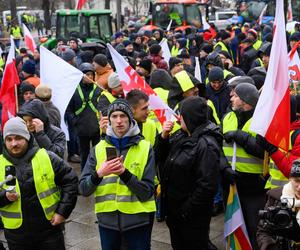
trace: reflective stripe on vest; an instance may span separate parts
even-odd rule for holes
[[[260,40],[255,40],[257,41],[253,44],[253,48],[258,51],[262,44],[262,41]]]
[[[262,59],[259,58],[257,59],[260,66],[260,67],[264,67],[264,63],[263,63]]]
[[[183,92],[185,92],[190,89],[194,88],[195,86],[189,76],[186,71],[183,70],[178,73],[176,73],[174,77],[176,78]]]
[[[147,122],[142,123],[142,134],[144,137],[146,141],[150,142],[151,145],[154,146],[156,138],[157,132],[157,130],[156,125],[154,121],[148,118],[146,121]]]
[[[31,164],[32,164],[33,176],[37,196],[45,214],[45,217],[49,220],[51,220],[54,214],[58,204],[60,200],[60,194],[59,190],[56,185],[54,180],[55,176],[49,156],[45,149],[39,149],[38,151],[32,159]],[[18,200],[1,208],[0,207],[1,217],[5,228],[10,229],[15,229],[19,228],[22,224],[23,220],[22,221],[21,199],[21,195],[18,180],[16,180],[16,191],[19,196]],[[0,175],[1,181],[5,180],[5,167],[12,165],[8,160],[1,155],[0,158]],[[4,189],[8,187],[7,185],[4,185]]]
[[[263,171],[263,160],[253,156],[247,153],[243,148],[238,145],[237,144],[236,157],[236,170],[240,172],[250,173],[257,174],[261,174]],[[238,121],[235,113],[234,112],[230,112],[224,117],[223,122],[223,134],[224,134],[230,131],[236,131],[238,128]],[[229,144],[225,142],[224,141],[223,147],[224,153],[230,164],[231,164],[233,153],[233,143]],[[248,133],[253,136],[257,134],[250,132],[249,128],[251,121],[251,117],[245,124],[242,129],[244,131]]]
[[[78,85],[77,88],[78,92],[82,102],[82,106],[76,111],[75,110],[75,115],[79,115],[85,108],[87,104],[88,103],[88,104],[93,111],[97,114],[98,112],[93,103],[92,102],[92,98],[94,94],[95,88],[96,90],[96,85],[93,85],[93,89],[90,93],[88,99],[88,101],[87,103],[84,96],[80,85]]]
[[[266,189],[271,189],[284,186],[284,185],[288,183],[289,180],[284,175],[278,168],[275,164],[273,160],[271,158],[269,165],[269,172],[270,176],[265,186]],[[291,139],[293,132],[294,134],[294,129],[293,131],[290,131],[290,141],[289,150],[293,149],[292,148],[292,144]],[[280,148],[279,150],[281,150]]]
[[[114,100],[118,99],[111,94],[111,93],[106,90],[105,90],[101,92],[101,95],[105,96],[108,100],[111,104]]]
[[[118,175],[111,174],[103,177],[103,179],[97,187],[95,193],[95,213],[99,213],[117,211],[128,214],[133,214],[145,212],[152,212],[156,210],[155,200],[153,195],[148,201],[141,202],[137,197],[121,180]],[[136,176],[138,180],[141,180],[143,176],[144,170],[147,164],[150,145],[150,143],[145,140],[141,140],[138,145],[131,146],[127,153],[124,161],[124,165],[132,174]],[[96,171],[100,168],[102,164],[107,159],[105,147],[113,147],[104,140],[102,140],[96,145],[95,152],[97,161],[96,166]]]
[[[211,108],[213,113],[211,114],[213,114],[213,118],[214,118],[217,125],[221,124],[220,123],[220,121],[217,114],[216,109],[212,101],[208,99],[207,101],[207,105]]]

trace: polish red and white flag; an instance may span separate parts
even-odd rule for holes
[[[166,104],[163,101],[145,81],[128,63],[110,44],[106,44],[109,50],[111,55],[117,72],[123,87],[124,94],[126,95],[130,90],[137,89],[141,90],[149,96],[149,108],[154,111],[157,117],[161,124],[168,120],[177,120],[176,115],[174,111]]]
[[[15,47],[14,42],[12,37],[11,36],[10,41],[11,44],[3,75],[1,88],[0,91],[0,100],[2,104],[2,124],[1,122],[2,128],[3,128],[7,120],[17,115],[16,114],[17,106],[17,102],[16,87],[20,82],[17,70],[15,64]]]
[[[23,24],[23,29],[25,44],[28,49],[33,53],[34,53],[34,51],[37,47],[36,43],[35,42],[31,33],[25,24]]]
[[[285,150],[288,150],[290,137],[290,97],[288,73],[288,62],[286,38],[283,0],[276,0],[275,29],[268,70],[262,92],[256,106],[251,125],[250,130],[263,136],[271,143]]]

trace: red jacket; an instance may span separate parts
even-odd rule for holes
[[[149,58],[152,62],[152,63],[156,65],[157,69],[161,69],[168,70],[168,65],[166,61],[165,62],[164,58],[158,55],[153,55],[153,54],[149,56]]]
[[[300,134],[298,135],[297,135],[292,146],[292,149],[287,152],[286,152],[279,150],[272,154],[271,157],[275,164],[278,168],[285,176],[285,177],[289,178],[289,177],[293,162],[297,159],[300,158]],[[291,131],[295,130],[300,129],[300,120],[296,121],[291,124]]]

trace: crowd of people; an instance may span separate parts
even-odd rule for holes
[[[79,40],[73,37],[68,40],[60,39],[52,52],[85,74],[70,101],[65,114],[61,114],[51,99],[52,91],[50,87],[40,83],[39,46],[32,55],[25,47],[20,49],[15,61],[21,82],[18,89],[18,116],[7,121],[2,131],[3,145],[0,160],[0,181],[4,181],[0,197],[0,210],[6,239],[10,249],[65,249],[63,234],[63,224],[75,207],[77,195],[94,196],[102,249],[150,249],[153,220],[165,221],[169,229],[172,249],[218,249],[209,239],[211,217],[224,212],[230,185],[236,184],[239,195],[241,208],[252,249],[287,249],[281,240],[285,238],[293,249],[298,249],[300,240],[299,208],[293,208],[293,213],[298,214],[292,221],[292,227],[279,229],[268,225],[259,215],[260,210],[279,204],[281,196],[298,201],[300,197],[300,136],[300,127],[299,123],[300,103],[298,88],[291,84],[290,149],[285,152],[250,130],[251,120],[268,71],[274,28],[270,25],[245,24],[232,25],[223,30],[218,30],[212,24],[210,29],[190,33],[160,30],[138,32],[132,23],[127,29],[113,35],[111,45],[150,86],[165,103],[176,112],[178,120],[161,124],[149,107],[149,96],[141,90],[135,89],[125,94],[109,50],[99,54],[81,49]],[[289,51],[298,45],[300,40],[299,24],[287,36]],[[166,38],[172,57],[166,62],[160,42]],[[67,162],[80,163],[81,175],[77,177],[75,172]],[[62,118],[68,124],[69,142],[60,126]],[[200,72],[195,72],[196,59],[201,64]],[[269,155],[266,163],[266,151]],[[231,169],[234,161],[235,169]]]

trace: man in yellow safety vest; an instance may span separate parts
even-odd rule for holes
[[[38,249],[61,250],[65,250],[64,238],[62,229],[64,221],[68,218],[75,206],[77,198],[77,193],[78,179],[73,169],[54,153],[38,147],[34,142],[34,138],[29,132],[24,121],[18,116],[7,121],[3,129],[4,148],[3,153],[0,157],[0,180],[1,184],[0,201],[0,209],[1,217],[4,227],[5,237],[7,241],[9,249]]]
[[[95,211],[98,221],[102,249],[120,249],[122,238],[126,241],[129,249],[150,249],[151,231],[155,211],[154,190],[155,167],[153,150],[149,142],[143,139],[137,124],[133,117],[131,109],[126,100],[118,99],[109,106],[108,113],[109,124],[106,131],[106,135],[105,139],[101,140],[91,152],[83,171],[79,185],[79,190],[82,195],[87,196],[94,194],[95,198]]]

